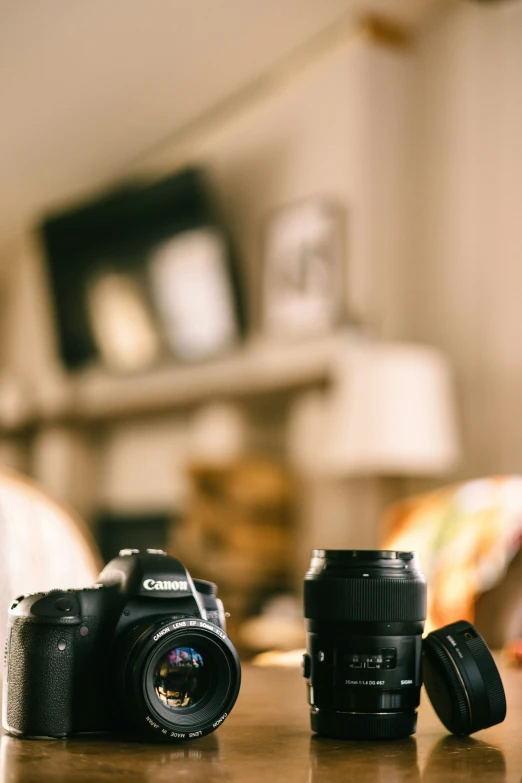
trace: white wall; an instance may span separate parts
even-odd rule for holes
[[[522,318],[520,305],[522,284],[522,99],[522,3],[484,5],[463,2],[434,18],[408,54],[390,50],[364,38],[345,41],[281,85],[216,126],[201,129],[188,143],[165,149],[140,165],[140,171],[163,175],[185,163],[206,160],[246,264],[254,301],[259,290],[262,223],[271,209],[300,198],[323,193],[338,198],[347,208],[347,295],[351,311],[381,336],[425,341],[439,346],[449,354],[458,375],[465,453],[462,475],[522,470],[522,427],[519,423],[522,392]],[[45,286],[38,272],[38,258],[24,236],[6,274],[14,280],[4,328],[12,337],[2,354],[7,365],[23,372],[29,387],[52,398],[59,393],[61,375],[56,360],[49,310],[45,308]],[[114,462],[107,475],[118,476],[118,487],[103,484],[104,500],[121,496],[121,480],[117,447],[106,452]],[[148,453],[164,454],[166,435],[158,427],[156,448],[147,434]],[[407,232],[403,231],[404,204],[407,208]],[[404,143],[406,128],[409,132],[409,150]]]
[[[140,170],[161,175],[186,162],[207,162],[222,205],[246,263],[254,298],[258,296],[262,257],[262,225],[273,209],[310,196],[324,195],[336,198],[347,211],[346,259],[347,263],[346,289],[349,311],[375,330],[392,332],[400,293],[396,272],[404,256],[400,190],[406,153],[405,135],[410,67],[409,53],[386,46],[362,32],[336,45],[270,92],[217,125],[203,130],[184,146],[176,144],[145,161]]]
[[[412,124],[412,170],[415,174],[410,203],[409,284],[404,329],[408,337],[436,344],[449,353],[458,374],[465,449],[464,476],[511,471],[522,472],[522,423],[520,414],[522,393],[522,2],[492,5],[464,3],[439,18],[416,43],[415,115]]]
[[[238,245],[245,268],[254,313],[258,312],[262,253],[262,225],[272,210],[300,199],[324,195],[335,199],[346,209],[346,295],[348,312],[379,334],[395,337],[402,299],[401,270],[405,255],[401,204],[402,170],[405,164],[406,103],[408,98],[409,54],[383,45],[365,33],[338,42],[260,97],[228,115],[217,124],[196,130],[189,142],[168,147],[140,163],[134,174],[164,176],[187,163],[206,163],[222,207]],[[6,353],[7,363],[23,374],[34,393],[45,397],[47,407],[59,404],[64,377],[59,367],[46,290],[35,245],[23,236],[11,272],[10,343]],[[124,507],[128,501],[142,507],[171,496],[176,478],[166,465],[175,427],[167,420],[152,427],[106,427],[98,463],[100,479],[92,489],[106,505]],[[58,472],[46,463],[43,447],[35,464],[44,480]],[[85,509],[85,487],[67,499]],[[133,455],[146,454],[148,472]],[[53,479],[54,491],[67,495],[67,486],[60,488]],[[172,461],[180,462],[178,445]],[[124,498],[126,481],[129,487],[128,499]],[[152,470],[155,482],[146,478]]]
[[[272,210],[303,198],[325,195],[336,199],[346,211],[346,298],[348,312],[384,337],[396,336],[402,293],[401,278],[404,259],[403,182],[401,175],[406,160],[406,129],[410,66],[408,53],[388,48],[362,34],[345,41],[264,96],[214,127],[205,128],[185,145],[168,147],[144,162],[139,171],[161,177],[185,163],[206,162],[220,204],[236,240],[245,268],[253,317],[259,316],[259,296],[262,265],[262,227]],[[318,491],[318,509],[308,525],[325,528],[326,506],[339,520],[329,539],[342,546],[349,540],[375,544],[376,516],[373,509],[356,525],[348,523],[351,509],[356,520],[361,498],[368,507],[367,492],[354,488],[348,493],[335,483]],[[112,505],[122,494],[126,455],[114,442],[108,449],[104,485],[104,501]],[[154,434],[136,431],[125,436],[126,450],[164,455],[170,430],[158,427]],[[111,476],[118,477],[118,483],[111,484]],[[136,474],[136,490],[142,482]],[[365,519],[374,523],[364,528]]]

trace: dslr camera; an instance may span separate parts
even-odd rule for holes
[[[230,713],[239,692],[241,673],[238,656],[225,631],[225,614],[214,583],[193,579],[180,561],[158,550],[123,550],[103,570],[96,585],[78,590],[58,590],[21,596],[10,605],[5,656],[3,694],[3,727],[9,733],[24,737],[65,737],[74,733],[132,729],[147,737],[170,741],[193,739],[207,734],[219,727]]]
[[[388,739],[406,737],[415,732],[422,683],[438,716],[448,730],[457,735],[467,735],[501,722],[506,714],[506,702],[502,682],[492,655],[477,630],[467,620],[453,623],[422,637],[426,615],[426,583],[414,551],[314,550],[304,585],[304,605],[307,624],[307,651],[303,660],[304,674],[308,681],[312,731],[321,735],[352,739]]]

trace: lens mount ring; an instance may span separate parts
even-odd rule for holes
[[[165,618],[150,625],[134,640],[124,665],[123,686],[123,697],[134,724],[141,730],[153,735],[156,739],[168,741],[194,739],[210,733],[220,726],[229,714],[236,700],[240,688],[241,670],[237,653],[228,637],[219,627],[198,618]],[[159,662],[170,650],[192,648],[202,652],[209,674],[207,690],[195,704],[183,709],[171,709],[160,701],[155,691],[154,674]]]
[[[322,736],[344,739],[359,740],[388,740],[405,738],[415,733],[417,721],[417,715],[416,711],[385,713],[354,713],[322,710],[312,707],[311,714],[311,726],[312,730]]]

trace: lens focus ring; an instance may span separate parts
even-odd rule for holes
[[[327,620],[399,622],[410,621],[424,621],[426,611],[426,584],[422,581],[396,578],[392,579],[367,577],[343,578],[331,579],[305,579],[304,596],[305,616],[310,619]]]

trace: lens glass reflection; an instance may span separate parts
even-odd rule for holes
[[[208,674],[203,657],[194,647],[175,647],[169,651],[159,660],[154,673],[154,686],[157,697],[164,705],[174,711],[183,710],[197,704],[205,694],[208,688]]]

